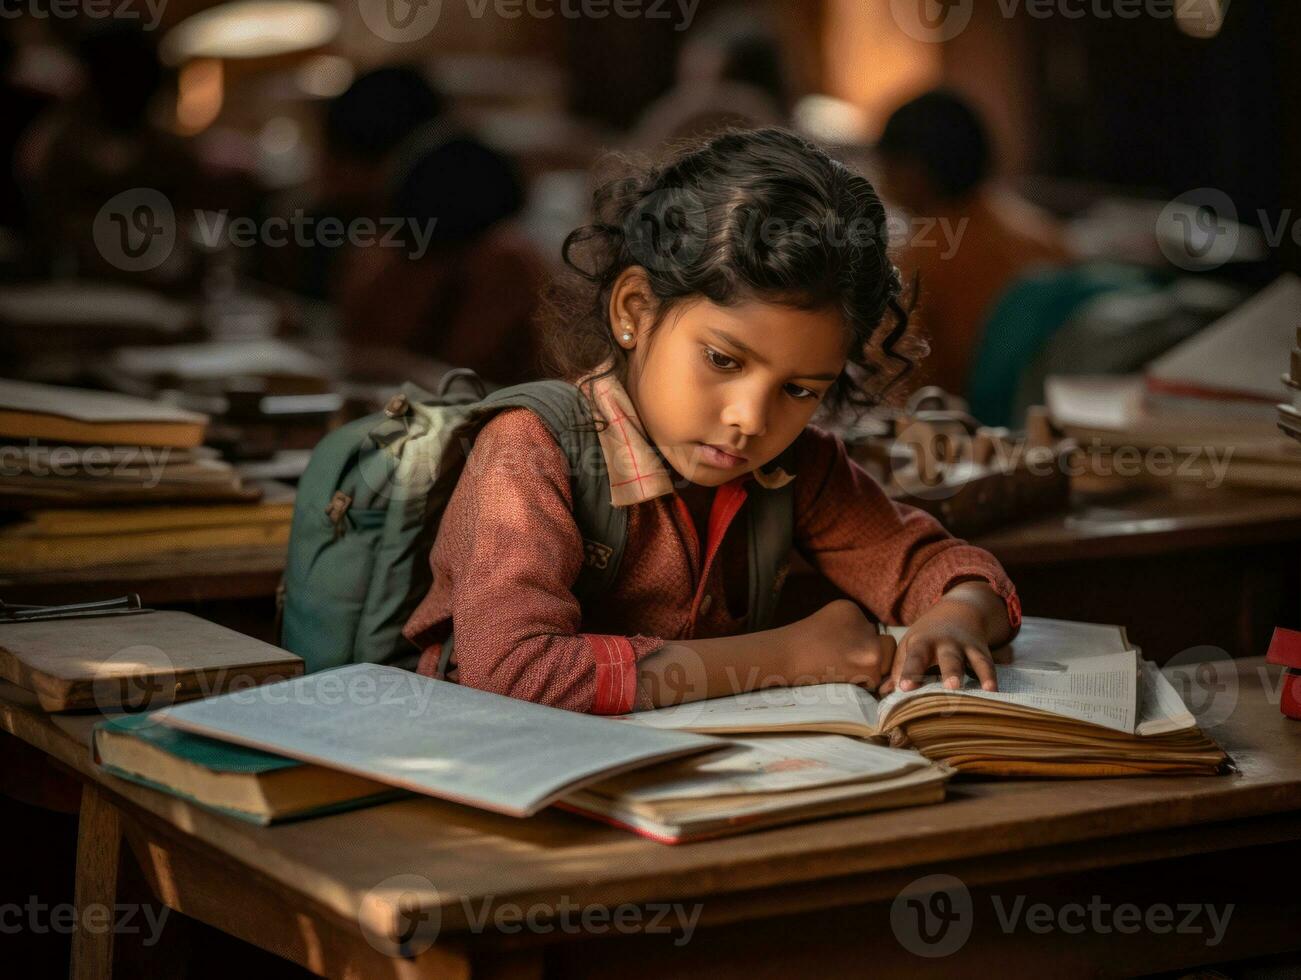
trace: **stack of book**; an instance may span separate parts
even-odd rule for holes
[[[207,417],[154,401],[112,393],[0,379],[0,512],[8,519],[0,529],[0,572],[27,573],[84,568],[169,555],[251,546],[283,548],[287,541],[293,495],[287,488],[247,482],[213,450],[203,446]]]
[[[1291,396],[1291,403],[1282,403],[1277,406],[1279,428],[1291,439],[1301,441],[1301,325],[1297,326],[1295,344],[1290,353],[1289,371],[1283,375],[1282,381]]]
[[[394,790],[419,793],[523,818],[552,805],[671,844],[809,819],[942,802],[951,776],[1135,776],[1151,774],[1212,775],[1229,770],[1228,756],[1202,732],[1163,673],[1144,661],[1119,628],[1030,619],[1013,645],[999,652],[999,691],[985,692],[973,681],[957,691],[932,683],[880,699],[848,683],[769,689],[612,718],[585,715],[512,699],[380,665],[354,665],[98,725],[93,743],[96,761],[115,774],[247,820],[264,824],[382,801]]]
[[[1086,472],[1146,483],[1178,482],[1269,489],[1301,489],[1301,448],[1278,432],[1279,417],[1301,419],[1276,408],[1286,389],[1279,379],[1279,366],[1287,361],[1296,339],[1301,308],[1301,278],[1289,273],[1231,313],[1154,361],[1142,377],[1051,377],[1045,386],[1051,420],[1095,459]],[[1140,465],[1140,457],[1155,465]]]

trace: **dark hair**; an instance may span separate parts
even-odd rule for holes
[[[616,376],[626,381],[627,353],[612,340],[607,307],[616,279],[628,267],[642,266],[659,304],[653,330],[676,303],[700,295],[724,307],[755,298],[803,309],[836,308],[852,336],[848,364],[824,400],[829,409],[872,406],[926,354],[925,345],[908,333],[909,321],[899,271],[889,258],[885,208],[870,182],[798,135],[771,128],[723,133],[683,151],[660,165],[640,168],[603,184],[594,195],[592,223],[572,231],[565,240],[562,254],[569,271],[554,282],[545,311],[549,368],[559,376],[574,379],[612,357]]]
[[[985,180],[991,170],[991,150],[985,127],[976,111],[960,95],[944,90],[934,90],[908,102],[896,110],[887,121],[876,149],[885,157],[910,158],[923,166],[940,196],[950,200],[961,197]]]
[[[345,91],[330,101],[325,109],[324,136],[327,147],[336,155],[374,162],[382,160],[419,127],[439,117],[446,109],[445,98],[421,71],[415,67],[398,65],[380,68],[359,76]]]

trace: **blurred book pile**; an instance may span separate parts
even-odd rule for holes
[[[283,549],[288,539],[293,490],[283,485],[246,480],[211,447],[204,446],[208,417],[157,401],[115,393],[0,379],[0,573],[25,575],[251,547]]]
[[[1289,370],[1282,378],[1283,383],[1291,395],[1291,403],[1282,403],[1277,406],[1279,428],[1292,439],[1301,441],[1301,324],[1296,329],[1295,344],[1290,353],[1289,362]]]
[[[1290,418],[1301,419],[1294,408],[1278,405],[1288,390],[1278,371],[1291,357],[1294,372],[1301,356],[1294,353],[1301,321],[1301,278],[1289,273],[1232,312],[1154,361],[1142,376],[1053,376],[1046,384],[1046,399],[1053,424],[1075,440],[1087,455],[1081,483],[1089,489],[1108,489],[1118,483],[1174,484],[1292,490],[1301,488],[1301,445],[1279,432],[1280,424]]]

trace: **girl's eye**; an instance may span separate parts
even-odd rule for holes
[[[727,370],[740,365],[734,359],[711,348],[704,347],[704,355],[706,359],[712,366],[721,370]]]
[[[803,400],[811,398],[817,399],[818,393],[812,390],[796,385],[786,385],[787,393],[792,397],[798,400]]]

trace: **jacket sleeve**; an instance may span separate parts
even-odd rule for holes
[[[920,509],[893,502],[878,483],[851,458],[838,437],[810,425],[798,439],[796,454],[797,475],[795,544],[802,554],[835,585],[889,625],[910,624],[955,585],[969,579],[986,581],[1005,602],[1014,634],[1019,627],[1022,613],[1016,591],[999,562],[990,553],[949,535],[935,519]]]
[[[499,414],[481,430],[442,517],[431,556],[435,582],[449,592],[457,681],[468,686],[566,709],[596,713],[624,713],[634,708],[638,660],[663,645],[662,638],[580,633],[582,611],[573,591],[584,557],[583,541],[572,514],[572,494],[566,457],[542,421],[526,409],[510,409]],[[417,614],[403,632],[427,653],[421,659],[421,672],[431,672],[440,631],[434,623],[422,623]]]

